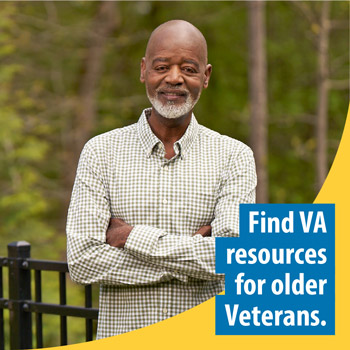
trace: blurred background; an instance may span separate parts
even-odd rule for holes
[[[187,19],[202,31],[208,42],[209,58],[213,71],[208,90],[204,92],[194,111],[198,121],[207,127],[245,142],[254,149],[259,181],[257,197],[259,202],[282,203],[312,203],[330,168],[340,142],[349,102],[349,3],[345,1],[197,2],[193,1],[175,2],[150,1],[106,2],[0,2],[0,256],[5,256],[7,243],[17,240],[26,240],[32,244],[32,256],[38,259],[66,260],[65,231],[66,215],[79,156],[84,143],[95,135],[136,122],[144,108],[149,106],[144,87],[139,81],[139,68],[149,35],[156,26],[170,19]],[[44,346],[58,345],[58,317],[44,316]],[[69,320],[70,343],[84,341],[84,321]],[[57,280],[43,277],[45,289],[43,301],[57,302]],[[68,293],[68,303],[82,303],[79,288],[73,287]]]

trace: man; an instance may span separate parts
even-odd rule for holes
[[[69,269],[72,279],[81,284],[100,283],[100,306],[97,339],[130,331],[160,321],[184,311],[212,297],[223,289],[223,276],[215,274],[215,236],[237,236],[239,232],[239,203],[254,202],[256,181],[255,166],[251,150],[239,141],[221,135],[198,124],[192,112],[203,88],[207,88],[212,68],[207,62],[207,43],[200,31],[188,22],[178,20],[166,22],[155,29],[149,40],[144,58],[141,63],[141,82],[146,84],[147,95],[153,107],[144,111],[136,124],[109,132],[91,139],[85,146],[80,159],[69,211],[67,227]]]

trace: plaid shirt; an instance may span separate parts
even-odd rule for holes
[[[194,307],[222,291],[224,276],[215,274],[215,236],[239,236],[239,203],[252,203],[255,199],[256,174],[252,152],[246,145],[229,137],[221,135],[198,124],[194,116],[182,138],[174,144],[175,156],[168,161],[165,157],[165,150],[161,141],[153,134],[147,120],[150,109],[143,111],[138,123],[102,134],[90,140],[84,147],[80,159],[68,215],[67,230],[69,270],[72,280],[83,284],[100,283],[100,304],[97,339],[126,332],[155,323]],[[123,250],[106,244],[106,232],[111,217],[120,218],[133,227]],[[204,238],[200,235],[193,235],[201,226],[212,225],[212,237]]]

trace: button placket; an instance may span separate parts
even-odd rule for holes
[[[160,165],[159,174],[160,172],[159,195],[160,210],[159,223],[161,229],[167,230],[168,226],[169,217],[168,213],[170,200],[169,195],[169,182],[168,177],[169,173],[168,168],[168,163],[167,161],[163,159],[161,164]]]

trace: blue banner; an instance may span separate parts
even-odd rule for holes
[[[335,208],[334,204],[240,204],[240,238],[216,238],[216,273],[225,273],[225,295],[216,295],[216,335],[335,335]]]

